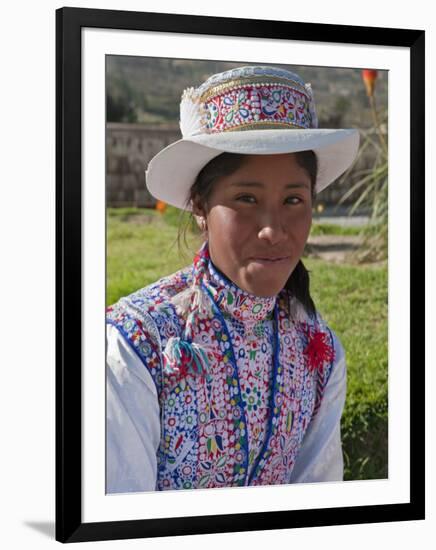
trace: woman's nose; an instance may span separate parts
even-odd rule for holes
[[[271,220],[267,222],[263,222],[258,234],[259,238],[267,240],[273,245],[274,245],[287,239],[288,235],[286,230],[281,223],[277,215],[276,218]]]

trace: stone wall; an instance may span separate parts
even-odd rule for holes
[[[124,207],[128,206],[145,207],[153,207],[157,200],[149,194],[145,184],[145,170],[150,159],[163,148],[181,137],[179,127],[158,127],[154,128],[147,125],[108,123],[106,134],[107,152],[106,165],[106,181],[107,207]],[[335,182],[322,192],[319,199],[326,207],[336,205],[345,190],[345,186]],[[372,160],[369,156],[363,156],[356,165],[355,170],[359,170],[371,166]]]
[[[145,183],[145,170],[150,159],[164,147],[180,138],[180,132],[178,128],[152,128],[148,126],[137,124],[128,124],[108,123],[106,134],[106,182],[107,206],[112,207],[130,206],[145,207],[153,207],[156,201],[147,190]]]

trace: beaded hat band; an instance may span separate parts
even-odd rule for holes
[[[304,84],[298,76],[290,72],[274,68],[247,67],[238,70],[221,73],[220,79],[208,80],[199,88],[188,88],[182,93],[180,126],[184,137],[201,133],[211,133],[255,129],[290,128],[305,129],[318,127],[312,90],[310,84]]]

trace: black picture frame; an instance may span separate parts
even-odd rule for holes
[[[424,194],[424,155],[425,33],[421,30],[415,30],[262,20],[72,8],[56,9],[56,539],[61,542],[72,542],[198,534],[271,529],[413,520],[425,519],[425,453],[424,350],[423,310],[425,301],[424,280],[425,243]],[[82,379],[79,366],[82,360],[82,188],[81,184],[82,148],[81,134],[82,106],[81,100],[82,48],[81,31],[83,27],[224,36],[244,37],[401,47],[410,50],[410,198],[411,233],[410,293],[410,501],[398,504],[377,505],[254,513],[197,516],[86,523],[82,522],[82,414],[81,399]]]

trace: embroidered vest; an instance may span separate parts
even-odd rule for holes
[[[192,285],[192,266],[187,267],[123,298],[107,309],[107,322],[114,324],[135,351],[153,378],[159,399],[161,418],[161,440],[157,455],[158,466],[156,490],[279,484],[288,483],[303,438],[311,420],[319,408],[334,362],[334,346],[332,334],[319,315],[314,320],[303,314],[291,316],[293,301],[285,288],[275,297],[261,298],[245,292],[232,282],[210,260],[202,281],[202,290],[211,302],[211,314],[193,327],[193,343],[207,348],[210,365],[209,373],[193,369],[174,372],[165,368],[165,350],[171,340],[180,336],[185,328],[186,319],[175,306],[176,299]]]

